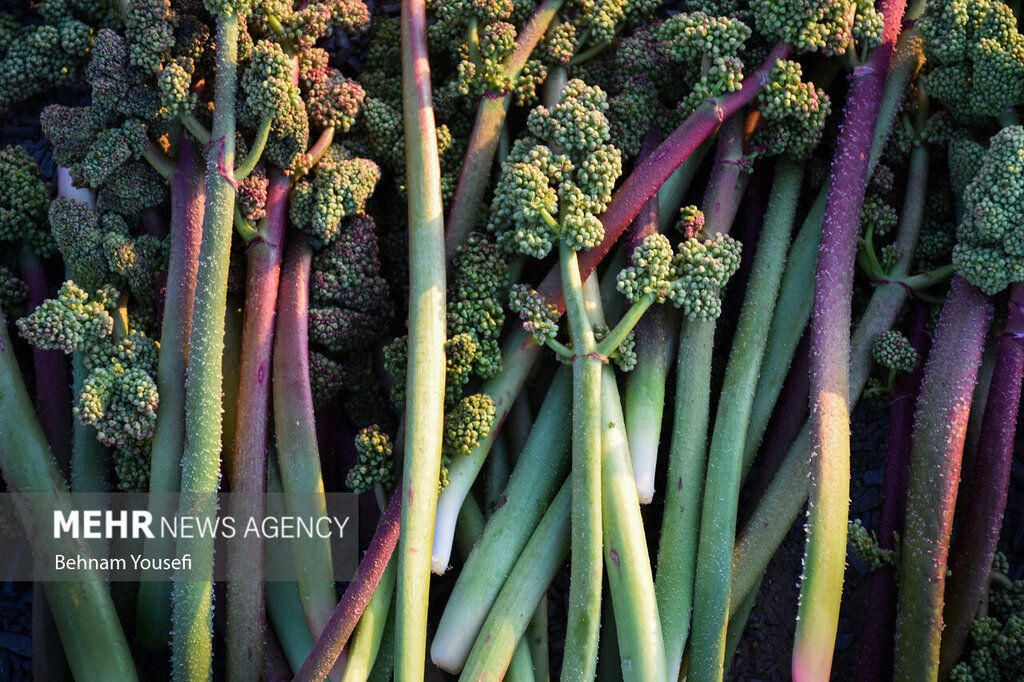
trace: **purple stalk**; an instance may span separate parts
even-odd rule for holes
[[[855,70],[837,142],[819,252],[812,326],[811,402],[812,470],[805,560],[792,665],[794,679],[800,682],[829,678],[843,584],[849,492],[849,383],[851,304],[854,265],[862,204],[866,190],[870,152],[886,79],[906,4],[905,0],[882,0],[879,7],[884,16],[883,38],[866,65]]]
[[[62,472],[67,474],[70,457],[71,412],[70,381],[65,354],[58,350],[46,350],[34,347],[33,353],[35,376],[35,410],[44,433]],[[43,266],[38,257],[25,246],[20,253],[21,274],[28,287],[28,302],[27,309],[29,313],[49,297],[49,287]]]
[[[959,658],[972,620],[985,593],[993,557],[998,541],[1007,498],[1024,367],[1024,283],[1018,282],[1011,286],[1006,326],[997,339],[997,355],[981,429],[984,435],[979,444],[965,519],[959,531],[950,562],[951,576],[944,607],[945,628],[943,632],[940,659],[940,674],[947,675]]]
[[[992,315],[992,300],[960,276],[955,276],[943,308],[934,343],[927,362],[915,415],[904,535],[902,540],[896,642],[896,680],[936,679],[938,674],[940,637],[942,629],[942,604],[951,531],[966,427],[979,365]]]
[[[400,487],[392,496],[369,546],[360,563],[355,576],[348,586],[309,655],[294,678],[295,682],[322,680],[331,669],[346,644],[375,590],[397,544],[399,534],[402,496]]]
[[[923,361],[914,370],[901,376],[890,401],[890,423],[885,464],[881,517],[878,535],[879,544],[883,549],[896,550],[896,534],[903,535],[908,480],[911,453],[913,416],[923,374]],[[857,649],[857,662],[856,679],[870,682],[891,679],[892,671],[894,626],[896,614],[896,568],[886,564],[870,576],[864,611],[865,616]],[[911,342],[921,359],[926,358],[931,341],[930,335],[925,328],[928,317],[928,306],[918,302]]]
[[[741,89],[719,98],[709,100],[700,107],[662,143],[654,151],[646,160],[638,165],[615,193],[606,211],[601,217],[605,233],[604,238],[598,246],[579,254],[579,267],[584,280],[590,275],[650,199],[675,170],[728,118],[755,98],[767,79],[768,74],[778,59],[785,59],[791,51],[790,46],[780,43],[774,47],[760,67],[744,79]],[[544,279],[538,290],[548,303],[556,306],[560,311],[564,311],[564,300],[558,268],[553,268]]]
[[[279,279],[291,179],[277,170],[272,170],[267,191],[266,216],[260,228],[260,233],[247,248],[247,275],[241,351],[239,363],[235,434],[231,461],[230,482],[236,518],[259,518],[264,514],[270,399],[270,372]],[[238,679],[258,677],[263,667],[265,618],[263,582],[263,541],[248,539],[237,543],[227,557],[228,667]]]

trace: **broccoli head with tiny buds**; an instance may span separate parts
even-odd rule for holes
[[[8,146],[0,150],[0,241],[12,243],[16,245],[27,244],[40,256],[48,256],[54,249],[53,239],[45,228],[45,221],[50,198],[49,189],[38,166],[25,149],[19,146]]]
[[[969,123],[983,117],[997,117],[1007,108],[1024,102],[1024,37],[1017,29],[1017,19],[1010,6],[999,0],[933,0],[927,3],[925,14],[920,23],[921,33],[925,40],[925,54],[929,70],[924,79],[924,85],[930,95],[941,101],[954,116]]]
[[[998,293],[1014,282],[1024,280],[1024,127],[1011,126],[1003,129],[993,137],[980,169],[963,194],[964,214],[957,232],[957,244],[953,251],[953,264],[959,274],[990,295]]]
[[[491,206],[488,229],[497,235],[499,245],[510,251],[516,251],[539,258],[545,256],[559,239],[577,251],[596,246],[603,238],[605,229],[597,217],[610,202],[612,189],[622,170],[621,152],[610,144],[610,123],[605,114],[608,108],[607,97],[602,90],[574,78],[564,87],[561,100],[551,107],[536,106],[528,116],[527,125],[533,136],[518,140],[506,160]]]
[[[393,460],[392,456],[393,446],[388,436],[376,425],[361,429],[354,440],[358,456],[357,464],[346,475],[346,485],[358,494],[371,489],[377,483],[387,489],[394,486]]]
[[[920,360],[917,352],[906,337],[898,331],[891,330],[877,336],[872,343],[872,356],[877,363],[885,368],[901,372],[911,372]]]

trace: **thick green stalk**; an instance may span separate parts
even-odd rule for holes
[[[541,599],[527,627],[525,637],[529,646],[534,669],[534,682],[548,682],[550,675],[548,631],[548,599],[546,593]]]
[[[149,491],[156,494],[150,501],[149,510],[155,518],[170,517],[174,512],[171,494],[179,491],[181,459],[185,438],[185,379],[188,362],[190,327],[201,237],[205,187],[200,174],[194,144],[184,136],[179,146],[177,165],[171,179],[170,253],[157,373],[157,384],[160,397],[151,455]],[[136,635],[144,645],[156,649],[166,647],[171,638],[171,583],[164,581],[144,581],[139,584]],[[152,538],[145,541],[144,552],[147,556],[169,556],[173,550],[173,542],[163,538]]]
[[[610,594],[612,599],[623,679],[639,681],[666,679],[665,651],[648,548],[624,425],[624,419],[614,369],[605,365],[602,374],[602,451],[601,482],[604,549]]]
[[[530,617],[557,571],[563,563],[569,548],[571,493],[571,484],[567,481],[553,500],[520,556],[499,594],[473,646],[460,680],[479,682],[487,680],[500,681],[529,622]],[[571,679],[594,679],[592,670],[588,677],[575,676]],[[566,656],[571,653],[567,647]]]
[[[960,475],[960,463],[970,405],[982,352],[993,312],[991,297],[957,275],[952,281],[928,359],[916,407],[908,484],[905,529],[901,543],[896,638],[896,681],[938,679],[943,600],[953,515]]]
[[[353,635],[346,659],[342,682],[364,682],[372,669],[378,653],[391,609],[397,572],[397,561],[392,558],[388,563],[374,592],[361,617]]]
[[[726,527],[710,525],[711,514],[699,512],[704,485],[719,484],[714,496],[725,498],[729,493],[726,478],[709,470],[705,484],[704,467],[710,406],[711,357],[716,325],[714,321],[685,320],[680,335],[677,378],[677,396],[684,392],[676,407],[675,429],[670,452],[665,514],[659,551],[658,576],[659,613],[663,613],[663,631],[672,635],[666,637],[666,658],[669,678],[677,675],[689,629],[691,602],[693,607],[693,645],[690,664],[698,679],[713,680],[720,675],[724,656],[725,610],[728,603],[728,582],[723,586],[718,575],[723,564],[722,555],[731,549],[734,533]],[[705,233],[728,233],[739,206],[748,176],[740,170],[738,162],[743,152],[743,118],[737,113],[725,122],[719,136],[719,145],[711,178],[704,199]],[[695,572],[709,579],[694,582]]]
[[[803,163],[783,157],[776,168],[770,201],[768,205],[719,400],[709,452],[701,524],[698,570],[719,566],[710,576],[701,571],[701,583],[707,587],[707,599],[714,599],[719,618],[716,622],[724,646],[731,577],[730,556],[735,536],[739,490],[742,479],[744,437],[778,289],[801,186]],[[697,676],[705,672],[706,653],[698,650],[697,627],[695,623],[694,655],[690,663]],[[685,638],[673,632],[677,640],[672,643],[681,651]],[[720,651],[719,674],[724,663],[724,649]]]
[[[575,356],[572,362],[573,370],[572,471],[570,476],[572,492],[572,531],[569,605],[565,651],[561,680],[592,680],[596,670],[602,575],[601,450],[601,382],[603,362],[597,354],[592,325],[587,310],[576,252],[563,241],[560,245],[560,264],[567,311]]]
[[[230,484],[233,495],[231,514],[237,519],[260,518],[264,515],[267,471],[267,451],[270,423],[270,387],[268,382],[273,348],[274,329],[288,199],[291,180],[279,171],[271,171],[267,192],[266,215],[260,227],[260,237],[249,244],[246,251],[247,271],[241,352],[238,364],[237,398],[234,406],[236,415],[230,470]],[[229,679],[243,681],[257,678],[263,670],[265,617],[263,585],[264,546],[261,538],[238,538],[227,555],[227,651]]]
[[[557,372],[507,486],[501,495],[501,503],[492,513],[481,536],[465,561],[437,627],[430,651],[433,662],[444,670],[455,673],[461,670],[492,605],[544,512],[564,480],[569,469],[569,432],[565,427],[571,418],[570,373],[567,368]]]
[[[456,538],[457,549],[463,557],[468,557],[477,541],[483,533],[486,523],[483,512],[473,495],[468,495],[459,516]],[[504,678],[512,682],[533,682],[533,667],[529,645],[525,638],[521,638],[517,644]]]
[[[312,249],[304,234],[296,233],[287,246],[279,281],[273,356],[273,404],[278,457],[287,513],[299,517],[326,516],[327,510],[315,426],[308,358],[308,305]],[[308,627],[314,638],[319,637],[331,616],[337,603],[329,538],[309,537],[298,540],[293,556],[296,579]]]
[[[657,561],[655,587],[666,652],[666,663],[670,679],[677,679],[690,626],[706,459],[706,437],[710,404],[710,392],[701,388],[709,384],[714,331],[714,322],[697,320],[684,322],[681,328],[676,363],[676,385],[674,418],[670,445],[666,494]]]
[[[601,385],[601,480],[603,545],[617,638],[617,645],[622,675],[625,680],[660,680],[666,677],[664,646],[655,595],[653,577],[636,482],[634,476],[620,395],[614,369],[607,364],[603,367]],[[592,325],[607,326],[596,276],[584,282],[584,292]],[[647,306],[634,304],[619,324],[629,324],[629,313]],[[599,344],[599,353],[604,354],[601,346],[611,340],[611,334]]]
[[[423,679],[426,650],[427,606],[441,451],[445,387],[446,285],[444,245],[444,223],[436,133],[431,98],[425,0],[404,0],[401,13],[403,106],[405,138],[409,228],[409,297],[406,434],[397,584],[395,678],[410,682]]]
[[[298,671],[315,644],[306,623],[297,586],[294,581],[270,581],[265,584],[265,593],[267,614],[277,636],[292,671]],[[291,558],[280,543],[272,542],[267,544],[265,558],[268,571],[276,575],[285,575],[290,568]],[[267,493],[278,495],[283,492],[277,462],[268,462]]]
[[[814,276],[821,233],[822,220],[827,198],[827,185],[819,192],[789,250],[769,331],[744,441],[743,472],[744,477],[749,470],[763,438],[813,307]]]
[[[235,89],[237,85],[237,48],[239,24],[237,15],[229,14],[217,18],[213,129],[214,145],[208,153],[206,175],[206,199],[191,327],[190,352],[186,388],[186,438],[182,466],[180,515],[212,519],[216,514],[216,493],[220,474],[222,361],[228,270],[235,196],[232,178],[235,140]],[[213,538],[179,539],[178,555],[190,554],[200,580],[176,581],[173,590],[173,675],[176,680],[202,681],[211,678],[212,632],[212,586]]]
[[[53,538],[45,529],[53,527],[52,509],[71,514],[73,504],[39,424],[23,382],[2,311],[0,311],[0,451],[0,469],[11,493],[16,493],[19,513],[35,554],[41,557],[58,554],[90,556],[88,547],[68,537]],[[50,582],[45,585],[50,607],[72,672],[77,680],[136,680],[137,676],[129,649],[106,583],[100,574],[89,571],[77,582]],[[52,498],[51,504],[36,506],[21,496],[39,494]]]

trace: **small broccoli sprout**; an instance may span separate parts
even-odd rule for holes
[[[830,100],[823,90],[802,81],[802,68],[799,63],[787,60],[778,60],[770,72],[768,82],[757,96],[763,124],[755,133],[753,144],[764,148],[768,155],[788,154],[796,158],[807,158],[820,141],[825,122],[831,110]]]
[[[1009,568],[1003,557],[994,568],[1000,575],[992,583],[989,595],[987,615],[979,617],[972,622],[970,629],[971,648],[953,670],[949,678],[956,682],[979,682],[993,680],[1021,679],[1024,674],[1024,602],[1024,581],[1009,581],[1005,575]]]
[[[0,304],[5,310],[9,310],[22,307],[27,300],[28,292],[28,288],[26,284],[14,274],[11,270],[0,264]]]
[[[705,222],[705,215],[696,205],[685,205],[680,210],[680,219],[677,228],[682,234],[684,239],[689,239],[697,236],[702,232]]]
[[[311,121],[320,128],[335,128],[340,132],[348,132],[355,121],[365,97],[365,92],[359,83],[345,77],[335,69],[328,69],[326,76],[310,89],[307,107]]]
[[[544,344],[556,338],[558,330],[558,310],[552,305],[547,303],[538,292],[523,284],[517,284],[512,287],[510,295],[509,306],[511,310],[519,315],[527,332],[531,334],[539,344]]]
[[[896,561],[896,553],[892,550],[883,549],[879,545],[877,540],[869,530],[863,527],[860,519],[856,519],[848,523],[848,542],[851,552],[868,566],[869,570],[875,571],[887,565],[894,565]]]
[[[668,297],[683,313],[688,319],[715,320],[721,313],[721,290],[740,265],[741,243],[729,236],[719,233],[710,238],[691,237],[680,244],[673,262],[676,277],[672,284]]]
[[[903,334],[895,330],[891,330],[877,336],[872,343],[872,357],[882,367],[899,372],[910,372],[916,367],[919,360],[919,355],[910,342]]]
[[[993,137],[980,169],[963,194],[964,212],[957,234],[958,242],[953,251],[953,264],[959,274],[990,296],[998,293],[1014,282],[1024,280],[1024,127],[1011,126],[1003,129]]]
[[[861,209],[861,220],[863,229],[875,236],[886,236],[895,228],[898,222],[898,216],[895,208],[889,204],[877,194],[869,193],[866,197]]]
[[[371,489],[376,483],[388,489],[394,485],[393,462],[392,454],[393,446],[389,438],[376,424],[362,429],[356,436],[355,445],[358,455],[358,462],[346,475],[346,485],[358,494]]]

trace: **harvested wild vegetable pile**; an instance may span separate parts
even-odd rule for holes
[[[0,469],[8,493],[40,493],[64,515],[76,511],[77,493],[147,493],[153,517],[267,516],[277,492],[294,518],[322,517],[330,492],[360,494],[364,529],[354,577],[340,592],[330,539],[312,534],[287,551],[261,539],[222,545],[206,534],[145,538],[143,556],[190,556],[191,565],[166,580],[108,583],[99,570],[36,585],[32,631],[36,676],[122,681],[166,673],[176,680],[337,679],[593,680],[721,680],[728,674],[771,558],[806,509],[805,544],[793,647],[775,653],[796,679],[1005,680],[1024,677],[1024,585],[997,546],[1009,492],[1024,362],[1024,132],[1016,107],[1024,105],[1024,45],[1018,5],[992,0],[572,0],[404,0],[401,7],[369,7],[360,0],[48,0],[0,17],[0,113],[39,122],[42,138],[0,148]],[[850,516],[852,410],[862,398],[889,412],[881,497],[871,523]],[[17,499],[35,554],[99,557],[107,546],[64,538],[26,499]],[[852,654],[833,666],[842,605],[858,613]],[[867,576],[843,599],[848,549]],[[215,492],[233,493],[229,509],[218,509]]]

